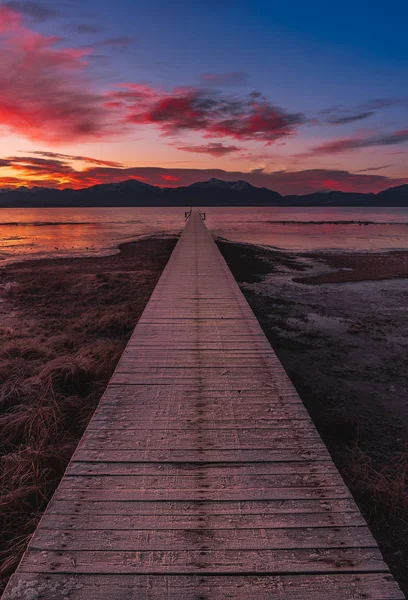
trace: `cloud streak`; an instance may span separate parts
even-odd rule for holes
[[[234,145],[225,145],[218,142],[199,145],[192,145],[178,146],[176,149],[193,153],[208,154],[217,158],[233,153],[241,151],[241,148]]]
[[[344,115],[332,116],[328,121],[329,123],[338,125],[351,123],[367,119],[375,114],[374,111],[367,111],[354,114]]]
[[[117,167],[119,168],[124,166],[121,163],[110,161],[96,159],[94,158],[81,156],[64,154],[47,151],[32,151],[31,154],[42,156],[42,157],[59,159],[73,161],[79,161],[93,164],[101,166]]]
[[[333,154],[337,154],[348,151],[357,149],[374,147],[379,146],[391,146],[403,144],[408,142],[408,129],[380,135],[361,137],[344,138],[326,142],[311,149],[312,150],[304,155],[308,156],[310,155]]]

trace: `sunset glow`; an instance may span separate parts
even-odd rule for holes
[[[69,1],[60,6],[43,2],[5,2],[0,5],[0,188],[43,186],[77,188],[132,178],[162,186],[178,186],[213,177],[229,180],[240,179],[284,193],[305,193],[322,189],[373,192],[408,182],[408,86],[406,77],[407,49],[394,33],[399,23],[384,19],[383,45],[362,33],[359,39],[353,30],[340,32],[341,19],[329,38],[322,22],[330,15],[320,16],[322,23],[313,42],[300,32],[293,45],[289,9],[272,10],[260,3],[252,9],[243,4],[214,8],[212,15],[182,2],[175,5],[173,37],[159,24],[154,28],[154,10],[141,9],[126,0],[116,4],[113,18],[110,3],[91,0],[79,4]],[[153,4],[164,18],[166,9],[160,1]],[[362,23],[367,16],[357,11],[354,18]],[[277,59],[285,55],[285,68]],[[186,31],[180,31],[182,15]],[[301,2],[294,6],[302,13]]]

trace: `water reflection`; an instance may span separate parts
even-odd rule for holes
[[[267,245],[295,251],[324,249],[373,250],[408,248],[408,209],[398,208],[368,210],[364,208],[290,208],[203,208],[207,216],[207,224],[214,234],[238,241]],[[112,252],[118,243],[144,235],[167,232],[172,233],[180,231],[184,225],[184,207],[176,208],[135,208],[13,209],[0,209],[0,257],[3,262],[46,256],[88,255]]]

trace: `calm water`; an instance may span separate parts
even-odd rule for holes
[[[408,208],[381,208],[373,210],[362,208],[332,208],[328,209],[312,208],[205,208],[208,226],[214,234],[234,240],[272,246],[288,250],[318,250],[322,249],[365,250],[408,249]],[[148,208],[56,209],[0,209],[0,261],[4,264],[14,260],[47,256],[59,256],[86,255],[109,253],[120,243],[137,237],[154,233],[177,233],[184,227],[184,208]]]

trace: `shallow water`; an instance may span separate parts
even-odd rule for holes
[[[408,249],[408,208],[380,208],[372,210],[365,208],[284,208],[280,207],[262,208],[211,208],[205,209],[208,227],[216,235],[238,241],[267,245],[293,251],[335,249],[340,250],[369,250]],[[176,208],[102,208],[0,209],[0,260],[3,264],[11,261],[51,256],[80,256],[113,252],[119,243],[145,235],[157,233],[178,233],[184,226],[184,208]]]

